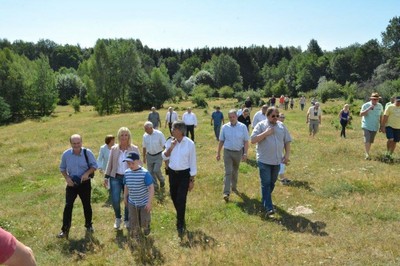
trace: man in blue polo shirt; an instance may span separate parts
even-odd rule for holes
[[[223,125],[224,123],[224,118],[223,114],[220,110],[220,108],[221,107],[217,106],[215,111],[212,113],[211,118],[211,126],[214,125],[214,131],[217,141],[219,140],[220,131],[222,123]]]
[[[97,165],[95,157],[91,150],[82,148],[82,139],[80,135],[75,134],[70,137],[71,148],[64,151],[61,159],[60,170],[66,181],[66,194],[65,205],[63,215],[63,224],[60,232],[57,237],[60,238],[68,238],[69,232],[71,225],[73,205],[77,195],[81,199],[84,211],[86,231],[90,233],[94,231],[92,225],[91,189],[91,176],[97,168]]]

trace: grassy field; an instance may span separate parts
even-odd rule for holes
[[[178,238],[175,228],[175,211],[167,192],[157,195],[152,212],[152,234],[139,246],[131,246],[125,229],[117,232],[113,228],[114,217],[112,209],[107,203],[107,192],[102,186],[102,176],[96,172],[92,197],[95,233],[91,236],[85,235],[82,205],[79,199],[75,202],[72,227],[69,241],[55,238],[61,226],[65,192],[65,183],[58,169],[62,152],[69,147],[69,136],[74,133],[81,133],[84,146],[93,150],[96,156],[106,134],[116,134],[120,126],[128,126],[133,134],[133,142],[141,147],[143,128],[148,112],[123,114],[101,117],[90,107],[83,107],[81,112],[75,114],[71,107],[58,107],[53,117],[0,127],[0,226],[10,231],[34,250],[38,265],[283,265],[400,265],[400,259],[400,221],[399,150],[394,163],[385,163],[380,160],[386,148],[386,141],[383,134],[379,134],[371,149],[373,161],[364,161],[364,155],[360,119],[356,113],[351,127],[347,132],[347,139],[340,139],[336,114],[324,115],[319,134],[313,139],[309,137],[305,117],[306,111],[294,110],[286,111],[286,124],[293,137],[291,163],[287,168],[287,176],[294,181],[290,186],[277,185],[272,197],[278,208],[274,219],[265,218],[261,207],[259,177],[255,159],[255,145],[250,145],[248,163],[241,163],[238,187],[240,194],[232,196],[230,203],[225,203],[222,198],[223,162],[215,159],[217,145],[210,122],[210,115],[215,104],[220,104],[227,121],[227,111],[237,103],[231,100],[216,100],[209,103],[209,109],[194,109],[200,123],[195,133],[198,164],[198,175],[194,190],[189,194],[186,215],[188,232],[182,240]],[[322,109],[331,109],[343,102],[329,102],[321,105]],[[179,103],[178,112],[181,117],[184,108],[192,104],[188,103]],[[167,110],[162,109],[159,113],[163,119]],[[313,213],[301,213],[305,208]],[[165,135],[169,129],[161,128]]]

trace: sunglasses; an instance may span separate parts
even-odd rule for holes
[[[278,118],[280,116],[278,115],[271,115],[271,118]]]

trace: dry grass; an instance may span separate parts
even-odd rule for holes
[[[215,160],[217,146],[212,128],[209,124],[213,104],[220,104],[225,114],[236,102],[229,100],[210,101],[208,110],[194,109],[200,121],[196,133],[196,143],[199,171],[194,191],[189,194],[187,214],[188,234],[180,241],[175,231],[175,214],[168,192],[158,196],[152,214],[152,234],[138,246],[128,241],[126,230],[115,232],[112,227],[114,219],[112,209],[106,204],[107,193],[101,186],[102,179],[99,174],[95,177],[93,194],[94,224],[96,231],[93,236],[85,235],[83,224],[83,213],[81,203],[76,201],[73,216],[73,224],[69,241],[54,238],[61,226],[65,184],[58,169],[61,154],[68,146],[69,135],[77,132],[83,135],[84,146],[90,148],[97,154],[106,134],[115,134],[120,126],[127,126],[132,130],[134,143],[141,145],[142,125],[147,116],[147,112],[116,115],[105,117],[98,116],[91,107],[82,108],[82,112],[75,115],[70,107],[59,107],[54,117],[4,127],[0,127],[0,190],[2,197],[0,205],[0,225],[12,232],[34,250],[39,265],[141,265],[145,264],[164,265],[298,265],[307,264],[344,265],[396,265],[400,264],[399,239],[400,201],[398,196],[400,188],[398,181],[399,163],[387,164],[379,160],[386,147],[385,137],[380,134],[372,148],[373,161],[363,160],[363,146],[359,118],[354,116],[353,129],[348,130],[348,139],[339,139],[339,133],[330,121],[337,119],[335,115],[324,115],[320,133],[313,139],[308,136],[305,113],[298,110],[286,111],[286,123],[293,137],[291,163],[287,170],[287,176],[295,181],[289,186],[277,185],[273,197],[278,211],[274,219],[265,219],[260,203],[258,170],[255,166],[255,147],[251,145],[249,162],[240,166],[239,187],[240,193],[227,204],[222,200],[223,163]],[[304,206],[312,210],[312,214],[293,214],[289,211],[299,206]],[[343,104],[335,102],[327,102],[323,107]],[[183,108],[191,103],[181,103],[179,114],[183,113]],[[161,117],[165,116],[166,109],[160,111]]]

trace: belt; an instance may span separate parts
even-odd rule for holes
[[[178,173],[190,172],[190,168],[183,170],[174,170],[170,168],[167,169],[172,172],[179,174]]]
[[[159,152],[155,154],[153,154],[147,153],[147,154],[151,156],[156,156],[162,153],[162,151]]]
[[[243,150],[232,150],[224,148],[226,150],[232,152],[240,152]]]
[[[115,178],[122,177],[123,177],[125,176],[117,173],[116,172]]]

